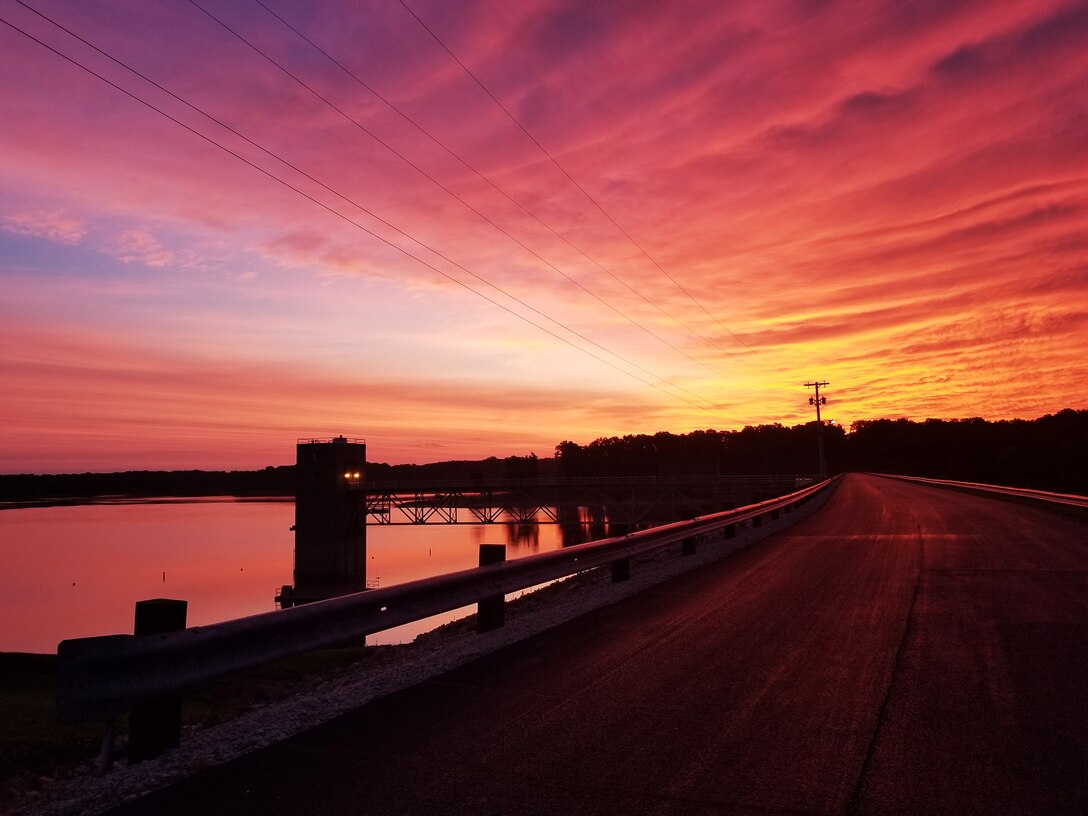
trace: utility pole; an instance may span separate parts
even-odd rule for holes
[[[826,397],[820,397],[820,388],[823,386],[828,386],[830,382],[816,381],[803,384],[806,387],[811,387],[815,388],[815,396],[809,398],[809,405],[815,405],[816,411],[820,479],[827,479],[827,472],[825,460],[823,432],[823,426],[821,416],[821,405],[826,405]]]

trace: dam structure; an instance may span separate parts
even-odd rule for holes
[[[365,440],[340,436],[330,439],[298,439],[296,447],[296,475],[294,585],[282,588],[276,600],[281,607],[287,607],[361,591],[366,587],[366,495],[363,487],[365,483],[366,449]]]

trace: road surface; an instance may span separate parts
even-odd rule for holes
[[[1088,812],[1088,518],[873,476],[849,475],[821,510],[788,530],[698,571],[367,706],[273,747],[261,750],[119,808],[114,814],[760,814],[1051,814]]]

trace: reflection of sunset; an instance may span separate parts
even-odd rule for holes
[[[829,4],[507,4],[418,2],[413,8],[563,168],[558,168],[398,4],[283,6],[285,17],[431,135],[427,136],[255,4],[222,4],[214,13],[342,111],[323,102],[192,7],[57,3],[45,14],[234,130],[227,130],[21,6],[5,9],[4,19],[278,178],[280,184],[6,26],[0,26],[6,68],[0,75],[0,357],[3,472],[256,467],[290,461],[290,441],[301,434],[365,433],[373,460],[397,462],[550,452],[557,441],[606,435],[809,420],[804,381],[829,380],[827,416],[841,423],[876,417],[1031,417],[1085,404],[1086,270],[1088,10],[1059,2],[870,4],[868,13]]]
[[[177,596],[188,600],[188,624],[201,625],[272,609],[273,589],[290,577],[292,566],[292,536],[289,529],[294,510],[292,503],[208,503],[100,505],[9,510],[0,515],[0,562],[3,566],[0,591],[8,606],[4,650],[50,652],[61,638],[132,632],[135,600]]]
[[[132,632],[135,601],[158,597],[187,599],[187,623],[193,627],[273,610],[276,590],[292,580],[294,504],[290,502],[182,501],[175,503],[142,503],[35,508],[0,511],[0,598],[4,598],[6,615],[0,636],[0,651],[52,652],[60,639]],[[369,525],[367,533],[367,579],[371,586],[388,586],[477,566],[479,543],[507,544],[507,559],[562,547],[564,533],[555,525],[531,526],[529,541],[514,535],[517,526],[505,523],[492,525]],[[447,613],[433,620],[369,637],[371,643],[400,642],[455,617]]]

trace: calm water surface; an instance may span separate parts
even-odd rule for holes
[[[132,632],[134,601],[163,596],[188,600],[188,625],[203,625],[275,609],[273,598],[280,585],[292,583],[294,502],[215,500],[178,502],[93,505],[0,510],[0,651],[53,652],[61,639]],[[476,566],[480,543],[506,543],[508,559],[562,546],[557,525],[522,527],[499,523],[491,525],[368,526],[368,582],[384,586]],[[449,614],[368,637],[370,643],[401,642],[461,614]]]

